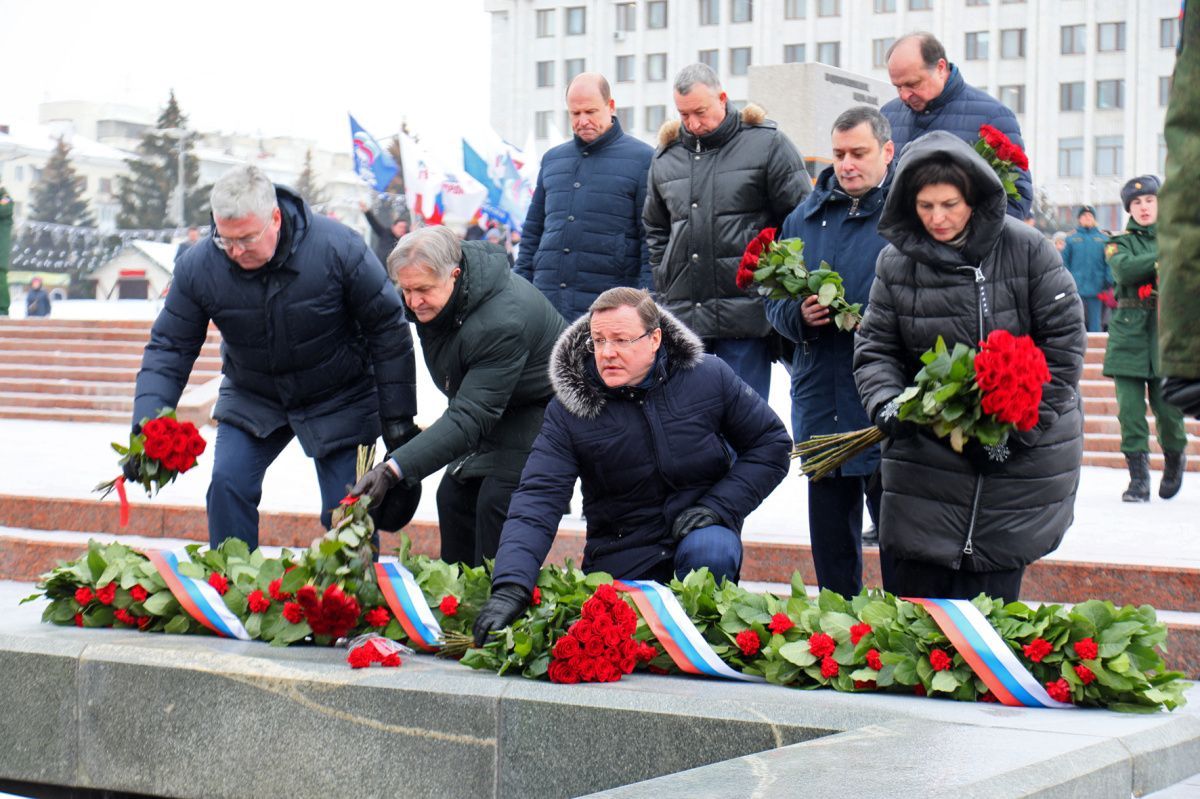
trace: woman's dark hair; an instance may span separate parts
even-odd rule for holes
[[[904,207],[915,212],[917,194],[926,186],[934,184],[949,184],[958,189],[969,207],[974,208],[979,204],[974,182],[966,169],[949,159],[932,158],[923,162],[912,169],[906,180],[906,194]]]

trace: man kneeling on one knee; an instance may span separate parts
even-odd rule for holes
[[[602,293],[584,316],[566,330],[555,346],[549,367],[555,392],[509,508],[495,563],[492,595],[481,611],[473,629],[480,644],[490,632],[504,628],[527,607],[540,568],[547,555],[577,478],[581,481],[587,532],[582,569],[612,573],[617,579],[667,579],[707,566],[717,579],[737,580],[742,556],[740,532],[744,518],[780,483],[788,469],[790,438],[775,412],[721,360],[705,353],[700,339],[641,290],[621,286]]]

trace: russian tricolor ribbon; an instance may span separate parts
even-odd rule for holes
[[[119,500],[119,525],[122,529],[128,526],[130,518],[130,504],[128,500],[125,486],[126,478],[122,475],[116,478],[114,482],[114,486],[117,492]]]
[[[743,674],[733,669],[720,658],[700,633],[675,596],[668,588],[654,581],[642,580],[614,581],[615,588],[628,594],[655,636],[676,665],[683,671],[690,674],[756,682],[764,681],[762,677]]]
[[[378,562],[374,566],[378,584],[390,609],[408,636],[411,643],[426,651],[433,652],[441,647],[442,631],[426,602],[423,594],[411,572],[399,562],[389,559]]]
[[[927,611],[966,662],[999,701],[1005,705],[1022,707],[1070,708],[1075,706],[1052,699],[1045,689],[1019,660],[983,614],[968,600],[952,599],[910,598],[906,600],[920,605]]]
[[[147,557],[154,566],[181,607],[195,620],[219,636],[247,640],[251,639],[238,617],[226,606],[219,593],[205,581],[183,575],[179,569],[179,555],[175,552],[159,550],[146,550]],[[182,556],[187,558],[186,550]]]

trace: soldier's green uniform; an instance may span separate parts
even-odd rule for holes
[[[8,270],[11,246],[11,235],[13,211],[13,204],[10,197],[1,185],[0,188],[0,317],[7,316],[9,307],[11,301],[8,283]]]

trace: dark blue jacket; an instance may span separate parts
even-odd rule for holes
[[[210,319],[222,334],[222,384],[213,417],[261,438],[289,424],[309,457],[321,457],[343,447],[374,441],[380,434],[380,418],[411,417],[416,411],[414,358],[411,339],[399,297],[380,264],[358,235],[338,222],[312,214],[308,205],[288,188],[276,186],[283,221],[275,257],[259,270],[244,270],[217,248],[211,235],[186,252],[176,266],[171,290],[153,326],[137,380],[133,422],[155,415],[159,408],[176,406],[207,333]]]
[[[847,432],[872,426],[863,408],[853,376],[854,333],[840,332],[833,323],[813,328],[803,324],[800,301],[767,300],[766,314],[777,331],[796,343],[792,364],[791,383],[793,436],[798,443],[814,435]],[[812,194],[785,219],[780,238],[800,237],[805,243],[803,254],[808,267],[815,270],[824,260],[843,277],[847,302],[862,303],[864,313],[875,274],[876,257],[887,243],[875,230],[891,180],[890,169],[883,186],[873,189],[857,200],[842,192],[831,166],[822,171]],[[871,475],[879,463],[879,447],[872,447],[840,468],[844,476]]]
[[[1109,239],[1106,234],[1094,227],[1090,228],[1078,227],[1066,240],[1066,245],[1062,253],[1063,263],[1074,278],[1080,296],[1086,298],[1095,298],[1101,291],[1115,284],[1105,257],[1105,248]]]
[[[614,116],[612,127],[590,144],[577,137],[548,151],[543,158],[534,194],[522,230],[522,239],[515,270],[543,293],[569,323],[582,315],[601,292],[616,286],[653,287],[642,217],[649,167],[654,150],[648,145],[622,132],[619,121]]]
[[[892,135],[898,161],[903,159],[902,149],[911,141],[933,130],[942,130],[952,133],[973,146],[980,137],[979,129],[982,124],[989,124],[1001,131],[1017,146],[1025,150],[1017,118],[1010,109],[985,92],[966,83],[957,67],[951,64],[949,76],[941,94],[928,103],[925,110],[919,113],[914,111],[897,98],[886,103],[880,111],[892,125]],[[1021,200],[1008,199],[1007,214],[1021,220],[1027,216],[1032,204],[1032,185],[1029,173],[1022,171],[1015,184]]]
[[[492,584],[512,583],[533,587],[577,478],[581,480],[587,537],[582,568],[586,571],[606,571],[620,578],[638,578],[675,554],[670,528],[679,512],[698,503],[712,509],[726,526],[740,532],[744,519],[782,480],[788,468],[790,444],[785,427],[771,408],[720,359],[704,354],[700,339],[666,312],[661,321],[663,339],[656,362],[646,382],[637,387],[606,388],[596,372],[594,357],[583,344],[590,335],[589,317],[581,318],[562,335],[551,358],[551,374],[556,393],[512,499],[496,559]]]

